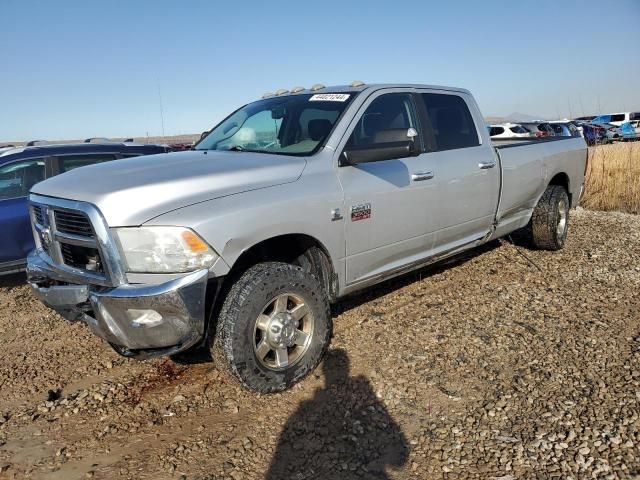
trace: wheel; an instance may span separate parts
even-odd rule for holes
[[[532,242],[535,247],[546,250],[558,250],[563,248],[567,234],[569,217],[569,200],[568,195],[564,187],[556,185],[549,185],[542,196],[534,209],[530,223],[530,233]]]
[[[213,348],[214,358],[225,365],[228,372],[234,376],[246,387],[256,392],[267,393],[284,390],[303,378],[317,366],[329,344],[332,331],[332,323],[327,295],[319,280],[311,273],[298,266],[277,262],[259,263],[248,269],[232,286],[223,303],[218,319],[218,329]]]

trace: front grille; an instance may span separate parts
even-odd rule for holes
[[[45,215],[43,211],[43,207],[39,205],[34,205],[32,206],[36,222],[41,225],[45,225]]]
[[[92,238],[95,236],[93,229],[89,220],[83,213],[79,213],[62,210],[55,210],[54,214],[55,216],[56,228],[58,232]]]
[[[102,262],[99,251],[95,248],[73,245],[60,242],[60,248],[63,260],[65,264],[74,267],[93,272],[100,273],[104,273]]]

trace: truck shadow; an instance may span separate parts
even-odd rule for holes
[[[377,397],[370,382],[364,376],[350,377],[348,356],[344,350],[338,349],[328,351],[322,365],[326,384],[315,391],[312,399],[301,402],[297,410],[289,417],[279,437],[278,444],[265,479],[269,480],[344,479],[367,478],[388,479],[388,467],[399,468],[407,462],[409,449],[406,437],[385,406]]]

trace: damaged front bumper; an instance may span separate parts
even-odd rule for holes
[[[188,349],[203,338],[205,327],[205,300],[209,271],[204,269],[184,275],[159,284],[125,284],[113,287],[69,283],[69,276],[48,261],[48,256],[37,250],[29,255],[27,266],[27,278],[35,294],[41,301],[67,319],[74,321],[80,320],[89,325],[93,332],[108,342],[122,355],[143,358],[173,354]]]

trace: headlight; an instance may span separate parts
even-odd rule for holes
[[[178,273],[194,271],[203,268],[208,268],[214,263],[218,256],[209,245],[190,229],[179,227],[164,227],[155,227],[117,228],[113,229],[119,242],[122,255],[126,265],[126,271],[132,273]]]

